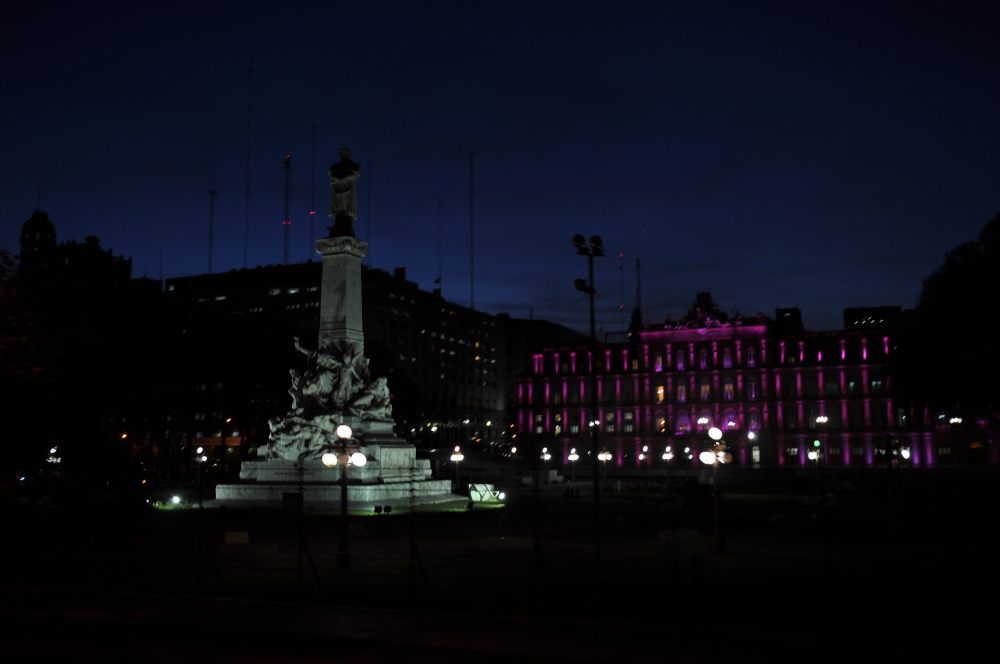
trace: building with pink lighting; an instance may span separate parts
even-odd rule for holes
[[[588,423],[592,372],[596,375],[597,413],[601,447],[612,453],[619,466],[696,466],[709,428],[719,426],[737,464],[759,467],[850,466],[877,466],[888,434],[898,443],[903,464],[919,467],[968,463],[963,435],[939,415],[894,401],[889,363],[895,329],[868,316],[865,324],[845,325],[844,331],[806,332],[798,309],[778,309],[775,322],[762,317],[725,323],[709,319],[704,326],[685,323],[646,327],[627,343],[554,347],[535,354],[532,373],[517,380],[517,430],[544,438],[550,449],[562,450],[564,459],[573,447],[589,450]],[[978,448],[996,451],[992,434],[981,433]],[[844,317],[858,318],[857,310],[848,310]],[[895,311],[898,320],[899,308],[882,308],[870,311]]]

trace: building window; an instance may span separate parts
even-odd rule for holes
[[[707,410],[702,410],[696,422],[699,431],[705,431],[711,428],[713,424],[711,412]]]
[[[699,356],[699,365],[701,369],[706,369],[708,366],[708,353],[706,349],[701,349]]]
[[[732,378],[728,378],[724,381],[723,394],[725,400],[732,400],[734,397],[734,384]]]
[[[723,351],[723,364],[724,368],[732,368],[732,357],[731,352],[728,348]]]
[[[686,385],[682,384],[679,384],[676,389],[676,395],[677,401],[682,403],[686,401]]]
[[[756,381],[749,381],[747,385],[747,398],[750,400],[756,400],[758,397],[758,385]]]
[[[937,450],[938,454],[943,456],[946,455],[950,455],[951,453],[951,448],[949,447],[939,447]]]
[[[605,415],[605,432],[610,433],[615,433],[615,413],[609,413]]]
[[[676,419],[676,430],[678,434],[686,433],[691,431],[691,424],[689,416],[686,412],[681,412]]]
[[[664,386],[659,384],[656,388],[656,402],[661,404],[664,400]]]
[[[797,407],[793,405],[783,407],[783,416],[785,429],[792,430],[797,429],[799,425],[798,418]]]
[[[853,403],[848,405],[848,426],[853,429],[860,429],[864,427],[864,414],[863,405],[859,403]]]
[[[827,396],[838,396],[840,391],[840,387],[838,378],[836,374],[831,375],[827,375],[824,388],[824,394]]]
[[[747,361],[747,365],[751,367],[756,366],[756,355],[755,348],[749,347],[746,354]]]
[[[806,374],[802,376],[803,395],[812,397],[819,396],[819,389],[818,376],[815,374]]]
[[[622,403],[626,403],[629,404],[634,402],[634,383],[632,379],[624,379],[621,383],[621,395]]]
[[[700,385],[700,396],[701,400],[706,400],[710,399],[711,395],[711,387],[708,381],[702,381]]]
[[[554,418],[555,419],[554,434],[558,436],[562,433],[562,414],[556,414]]]
[[[663,358],[660,353],[656,353],[654,357],[654,372],[662,372],[663,368]]]
[[[685,370],[684,353],[680,351],[676,353],[676,364],[677,370],[681,371]]]
[[[732,430],[737,428],[738,424],[737,418],[735,412],[732,410],[728,410],[724,413],[723,422],[724,428],[728,430]]]
[[[665,432],[666,428],[666,420],[662,411],[658,411],[655,415],[654,420],[657,430],[661,432]]]
[[[748,416],[748,421],[747,428],[751,431],[758,431],[760,428],[760,416],[759,411],[755,410],[750,410]]]
[[[633,413],[623,413],[623,432],[629,433],[634,431],[634,417]]]
[[[860,374],[856,372],[849,372],[846,377],[846,391],[848,395],[854,395],[861,394],[862,390],[862,383]]]
[[[886,406],[882,403],[872,403],[870,408],[871,416],[871,424],[873,428],[880,429],[886,428],[887,424]]]
[[[579,424],[571,424],[569,428],[571,434],[579,434],[580,430],[580,428]]]

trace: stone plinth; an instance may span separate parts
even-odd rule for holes
[[[363,350],[362,294],[360,270],[361,260],[367,253],[367,243],[352,237],[321,238],[317,243],[317,251],[323,258],[320,306],[320,335],[328,338],[345,341],[357,348],[359,352]]]

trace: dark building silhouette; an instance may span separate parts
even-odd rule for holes
[[[175,278],[167,280],[164,296],[169,314],[169,329],[184,350],[171,389],[171,415],[176,435],[187,436],[194,445],[217,445],[227,423],[227,445],[235,446],[251,435],[253,446],[267,441],[267,419],[288,409],[288,369],[299,365],[291,340],[297,335],[309,346],[315,344],[318,329],[321,261]],[[438,289],[428,293],[406,278],[406,268],[396,268],[392,274],[380,269],[362,268],[364,343],[375,372],[388,377],[399,433],[423,446],[454,445],[501,440],[506,433],[508,395],[514,395],[514,377],[525,365],[531,349],[558,340],[580,339],[583,335],[547,321],[529,321],[477,311],[445,300]]]

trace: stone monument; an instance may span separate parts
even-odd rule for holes
[[[302,492],[305,503],[340,502],[341,463],[330,467],[323,463],[324,454],[346,461],[345,441],[336,434],[342,424],[352,428],[351,448],[364,455],[365,465],[353,465],[348,472],[348,504],[390,504],[416,498],[422,500],[450,498],[450,480],[432,480],[429,461],[416,459],[415,448],[394,435],[389,391],[384,377],[371,377],[364,351],[362,316],[361,261],[367,252],[367,244],[354,236],[353,223],[357,216],[356,184],[361,168],[351,160],[350,150],[342,148],[341,161],[329,168],[332,192],[328,214],[335,219],[328,237],[317,240],[317,252],[323,256],[319,330],[316,350],[307,349],[295,338],[295,348],[305,357],[304,369],[291,368],[291,408],[284,416],[271,419],[269,443],[258,450],[258,459],[244,461],[240,473],[241,483],[216,486],[216,500],[227,505],[280,505],[284,494]]]

